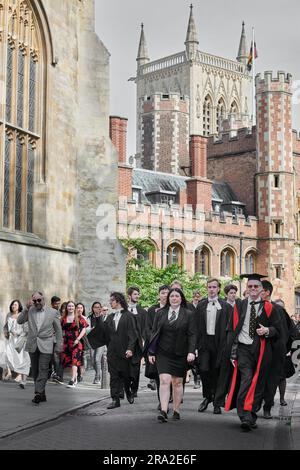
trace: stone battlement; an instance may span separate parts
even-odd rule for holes
[[[256,81],[255,81],[257,89],[257,93],[267,91],[272,89],[273,91],[275,85],[275,90],[282,91],[289,91],[292,84],[292,75],[283,71],[278,71],[277,76],[273,76],[273,71],[265,71],[263,77],[260,72],[256,77]]]

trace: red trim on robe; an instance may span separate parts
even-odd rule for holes
[[[254,402],[254,397],[258,380],[259,375],[262,361],[265,349],[265,338],[261,338],[260,341],[260,352],[256,370],[255,374],[252,380],[252,382],[247,394],[244,404],[244,410],[247,411],[252,411],[253,404]]]
[[[236,304],[234,307],[233,324],[233,330],[235,331],[237,327],[239,319],[238,310]]]
[[[237,360],[236,362],[236,366],[233,373],[231,385],[229,394],[228,395],[225,406],[225,411],[228,412],[231,410],[232,401],[236,386],[237,377],[238,369],[237,364]]]

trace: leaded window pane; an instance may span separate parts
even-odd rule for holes
[[[27,232],[29,233],[33,233],[33,202],[34,180],[34,148],[32,143],[30,143],[28,149],[28,158],[27,181]]]
[[[23,123],[24,101],[24,68],[25,58],[22,51],[20,50],[19,49],[18,58],[18,84],[17,105],[17,124],[19,127],[23,127]]]
[[[36,74],[37,64],[34,60],[32,56],[30,58],[30,69],[29,90],[29,130],[34,133],[35,127],[35,120],[36,98]]]
[[[11,142],[9,139],[8,135],[6,135],[5,140],[5,154],[4,177],[4,191],[3,214],[3,226],[7,228],[9,227],[9,219],[10,197],[10,171],[11,149]]]
[[[11,123],[12,113],[12,97],[13,75],[13,50],[10,45],[8,45],[7,50],[7,64],[6,85],[6,120]]]
[[[23,146],[21,140],[19,136],[17,136],[16,155],[16,171],[15,204],[15,230],[21,230],[21,219],[22,199],[22,174],[23,164],[22,159],[23,155]]]

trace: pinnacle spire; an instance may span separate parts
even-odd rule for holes
[[[144,31],[144,25],[142,22],[141,27],[141,33],[139,47],[137,61],[139,66],[143,65],[149,62],[150,60]]]
[[[189,21],[187,34],[186,41],[186,45],[189,43],[195,43],[199,44],[196,27],[193,12],[193,6],[191,3],[190,8],[190,16]]]
[[[238,62],[241,62],[246,64],[247,62],[248,57],[247,52],[246,35],[245,30],[245,24],[243,20],[242,26],[242,30],[239,48],[237,59]]]
[[[187,33],[185,45],[186,47],[187,56],[189,60],[194,60],[196,56],[198,48],[199,43],[198,38],[196,26],[193,13],[193,6],[191,3],[190,8],[190,16],[189,20]]]

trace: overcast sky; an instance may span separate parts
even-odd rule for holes
[[[96,31],[111,54],[111,114],[129,118],[128,155],[134,154],[136,149],[135,136],[136,116],[136,85],[127,79],[136,75],[136,60],[140,35],[140,23],[144,23],[146,37],[150,59],[155,60],[184,50],[191,0],[95,0],[96,8]],[[300,0],[209,0],[193,0],[194,8],[194,15],[198,32],[199,50],[231,59],[236,59],[240,38],[242,20],[246,22],[246,30],[249,49],[251,44],[252,26],[255,27],[258,52],[257,72],[282,70],[293,74],[294,85],[298,91],[294,98],[293,127],[300,131],[300,63],[299,55],[300,41]]]

